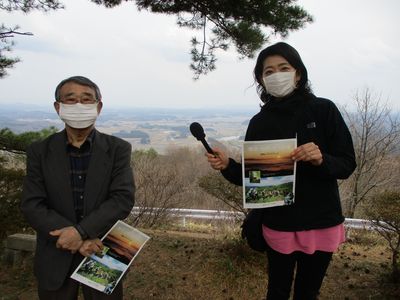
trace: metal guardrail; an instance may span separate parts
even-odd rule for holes
[[[182,218],[183,226],[186,226],[186,219],[189,218],[197,219],[216,220],[233,219],[244,218],[244,214],[240,212],[228,211],[214,210],[190,209],[171,208],[167,209],[164,209],[168,215],[178,218]],[[375,230],[376,226],[369,220],[359,219],[345,218],[344,225],[348,228],[358,229]],[[155,211],[161,210],[161,208],[147,208],[134,207],[131,213],[136,214],[142,211],[146,214]]]
[[[359,219],[345,218],[345,220],[344,225],[348,228],[358,229],[375,230],[376,228],[376,226],[369,220]]]

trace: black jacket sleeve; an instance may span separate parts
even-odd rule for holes
[[[227,180],[236,185],[242,186],[242,164],[237,162],[231,158],[230,157],[228,167],[224,170],[221,171],[221,173]]]
[[[352,138],[348,128],[340,112],[333,102],[326,100],[324,104],[325,107],[319,107],[319,112],[315,112],[318,116],[320,125],[323,125],[323,134],[316,137],[315,143],[319,146],[324,160],[320,166],[313,166],[308,163],[308,168],[313,169],[312,171],[316,173],[315,175],[325,178],[338,179],[347,179],[352,173],[356,166],[356,162]]]
[[[236,185],[242,186],[243,184],[242,169],[242,164],[236,161],[230,157],[228,166],[225,170],[221,171],[222,174],[227,180]],[[254,123],[254,117],[250,120],[246,133],[245,138],[246,142],[248,140],[254,140],[258,139],[252,135],[256,132]]]

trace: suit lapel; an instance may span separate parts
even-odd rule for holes
[[[107,178],[107,174],[110,170],[111,164],[108,152],[108,146],[105,139],[104,135],[96,130],[95,135],[93,147],[88,170],[86,178],[85,187],[84,197],[85,201],[85,213],[92,210],[98,200],[98,197],[102,189],[104,180]]]
[[[59,201],[64,204],[68,212],[66,212],[68,216],[73,216],[75,215],[74,211],[72,193],[70,182],[70,164],[68,156],[66,150],[66,146],[65,129],[55,135],[53,140],[49,146],[49,150],[47,160],[47,171],[49,175],[48,179],[49,178],[57,188],[59,192]]]

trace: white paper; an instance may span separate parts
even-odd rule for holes
[[[128,269],[144,245],[150,238],[150,237],[122,221],[117,221],[116,223],[102,239],[104,247],[102,252],[93,255],[84,259],[71,276],[74,279],[95,289],[103,292],[107,294],[111,294],[115,287]]]
[[[297,138],[292,139],[269,140],[259,141],[247,141],[243,142],[242,161],[243,191],[243,202],[244,208],[263,208],[294,204],[296,164],[289,155],[297,146]]]

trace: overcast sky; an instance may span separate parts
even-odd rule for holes
[[[116,8],[108,9],[96,5],[87,0],[63,0],[66,9],[48,13],[36,12],[26,14],[0,12],[0,22],[9,26],[18,24],[22,31],[30,31],[35,35],[17,37],[12,55],[19,57],[22,61],[9,70],[9,76],[0,80],[0,104],[20,102],[51,105],[55,86],[64,78],[74,75],[84,75],[96,82],[102,91],[105,106],[162,107],[186,108],[219,107],[231,108],[243,106],[258,108],[259,101],[253,85],[252,70],[256,59],[239,60],[233,48],[229,51],[218,53],[217,70],[195,82],[190,68],[190,39],[196,33],[176,26],[176,17],[152,14],[145,11],[138,12],[133,2],[126,3]],[[293,32],[284,40],[298,50],[308,70],[315,95],[331,99],[338,104],[351,106],[354,93],[367,87],[379,94],[396,110],[400,110],[400,91],[399,87],[400,67],[400,1],[396,0],[300,0],[300,4],[314,17],[314,22],[299,31]],[[281,37],[274,37],[271,42],[281,41]]]

